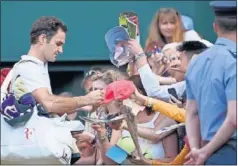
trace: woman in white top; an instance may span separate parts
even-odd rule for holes
[[[165,127],[166,126],[167,127],[176,123],[174,120],[170,119],[162,114],[156,113],[158,112],[153,112],[151,108],[146,107],[138,105],[138,104],[142,104],[144,103],[140,103],[136,104],[136,100],[133,105],[134,109],[132,112],[137,113],[136,120],[136,121],[138,125],[138,133],[139,137],[138,140],[141,147],[145,151],[150,150],[153,159],[159,159],[165,161],[172,161],[175,156],[176,156],[178,152],[177,135],[176,133],[165,133],[170,135],[164,138],[163,139],[164,136],[159,137],[153,134],[153,133],[161,128],[161,126]],[[134,84],[140,93],[146,95],[146,93],[144,89],[139,76],[133,76],[129,78]],[[130,135],[126,123],[122,123],[124,124],[120,127],[125,130],[122,131],[122,137],[124,137]],[[127,103],[123,103],[127,105],[131,108],[131,103]],[[149,129],[151,130],[146,131],[145,128]]]
[[[163,146],[162,141],[160,141],[157,143],[155,143],[152,141],[139,137],[138,140],[139,143],[142,150],[143,149],[146,153],[149,149],[150,150],[152,155],[151,157],[154,159],[161,159],[165,158],[165,151]],[[156,120],[157,120],[160,114],[157,111],[154,116],[153,114],[152,120],[149,121],[144,123],[139,123],[138,126],[147,128],[151,129],[155,129]],[[122,138],[130,135],[129,131],[125,130],[123,130],[122,133]],[[143,111],[140,113],[142,113]]]

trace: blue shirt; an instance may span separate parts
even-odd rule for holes
[[[198,55],[190,62],[185,78],[186,82],[186,91],[188,100],[196,100],[198,107],[198,111],[200,122],[200,127],[202,139],[206,141],[210,141],[214,136],[223,123],[226,117],[227,111],[227,104],[229,100],[236,100],[236,60],[236,44],[232,41],[225,38],[218,38],[215,45]],[[236,138],[236,133],[234,133],[233,137]]]

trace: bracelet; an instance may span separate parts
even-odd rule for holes
[[[146,56],[144,52],[141,53],[136,55],[134,61],[135,62],[139,59],[144,56]]]
[[[148,96],[145,101],[144,106],[147,106],[148,100]]]
[[[153,106],[152,102],[152,98],[149,98],[149,107],[152,107]]]
[[[144,105],[148,107],[152,107],[152,99],[149,97],[148,96],[144,104]]]
[[[103,141],[107,140],[107,135],[103,135],[105,136],[100,136],[99,139],[100,142],[105,142]]]
[[[99,133],[97,134],[97,137],[100,142],[104,142],[105,140],[107,140],[107,132],[105,131],[105,133]],[[106,130],[106,129],[105,129]],[[102,135],[101,135],[102,134]]]

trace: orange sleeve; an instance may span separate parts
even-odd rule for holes
[[[185,122],[185,110],[177,107],[177,106],[167,103],[166,102],[154,99],[152,99],[152,109],[157,112],[159,112],[167,116],[176,121],[181,122]]]
[[[186,155],[188,154],[190,150],[188,146],[185,144],[183,149],[182,150],[176,157],[172,162],[168,163],[161,162],[157,160],[152,160],[152,165],[182,165],[184,164]]]

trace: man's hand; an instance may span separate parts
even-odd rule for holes
[[[91,127],[98,133],[102,134],[101,135],[105,134],[106,136],[106,131],[105,124],[99,123],[101,124],[93,123]]]
[[[192,165],[190,164],[195,165],[193,164],[198,165],[203,165],[208,158],[209,157],[206,152],[202,149],[199,149],[193,148],[190,152],[186,157],[185,159],[188,160],[183,164],[188,165]]]
[[[130,97],[130,99],[140,105],[144,105],[147,98],[147,97],[139,93],[137,89],[135,89],[135,91]]]
[[[99,104],[103,101],[104,97],[105,91],[101,90],[94,90],[96,91],[92,91],[85,96],[87,98],[88,104],[88,105],[92,105]]]

